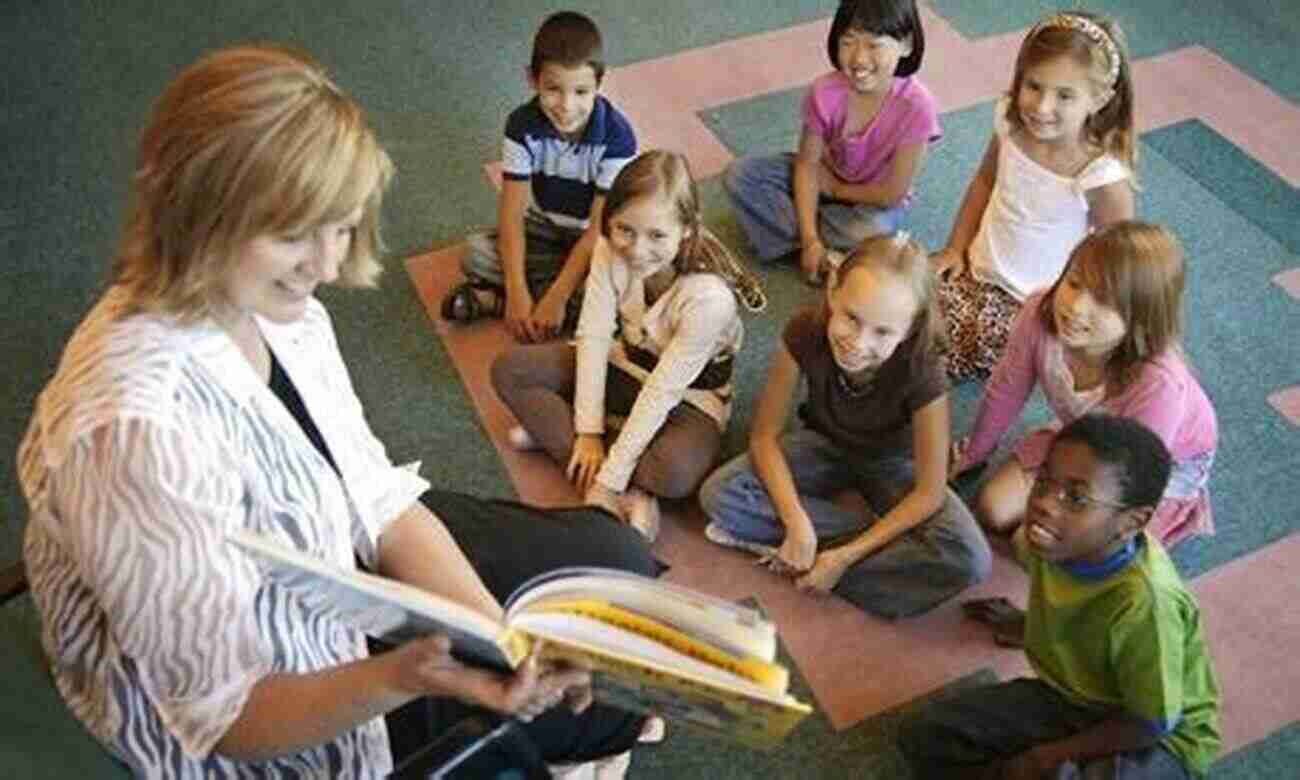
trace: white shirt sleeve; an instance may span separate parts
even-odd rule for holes
[[[78,565],[80,579],[95,595],[111,636],[139,671],[139,684],[161,719],[187,753],[199,757],[209,753],[240,714],[255,683],[271,671],[273,654],[258,626],[255,600],[262,580],[252,561],[225,542],[225,534],[241,524],[245,495],[238,468],[194,436],[158,423],[134,418],[118,418],[94,429],[69,449],[67,457],[51,474],[52,503],[59,508],[59,535]]]
[[[576,330],[576,367],[574,405],[574,426],[576,434],[599,434],[604,432],[605,400],[605,388],[608,371],[608,359],[617,324],[618,296],[614,280],[614,266],[608,245],[602,236],[597,242],[589,269],[579,321]]]
[[[627,419],[596,477],[605,487],[619,492],[625,489],[639,459],[671,410],[681,402],[686,391],[716,354],[721,337],[737,316],[737,304],[731,291],[716,276],[684,277],[677,282],[680,288],[669,313],[670,338],[661,351],[655,368],[647,377]]]

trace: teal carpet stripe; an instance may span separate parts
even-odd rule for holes
[[[1199,120],[1188,120],[1143,134],[1143,142],[1193,177],[1225,204],[1253,223],[1295,254],[1300,254],[1300,193],[1275,173],[1258,162]]]

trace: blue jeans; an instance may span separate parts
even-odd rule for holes
[[[744,157],[733,161],[725,173],[724,184],[738,221],[759,260],[770,261],[794,251],[801,246],[793,189],[794,153],[785,153],[780,155]],[[863,204],[853,204],[821,197],[818,206],[818,231],[824,246],[848,253],[855,249],[866,237],[897,231],[905,211],[905,207],[879,208]]]
[[[850,567],[835,587],[833,592],[867,612],[890,619],[922,614],[989,575],[992,554],[983,534],[965,503],[950,489],[943,506],[936,514]],[[785,434],[780,443],[802,505],[812,521],[819,542],[862,532],[901,501],[914,486],[913,464],[906,457],[862,458],[805,427]],[[719,467],[700,488],[700,504],[713,523],[739,539],[766,545],[779,545],[785,536],[785,527],[746,453]],[[866,517],[838,506],[830,499],[845,488],[858,491],[876,516]]]

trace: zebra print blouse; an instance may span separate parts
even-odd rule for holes
[[[210,322],[184,328],[161,316],[125,313],[123,293],[111,288],[76,330],[51,381],[43,391],[18,454],[20,482],[30,509],[24,554],[54,679],[74,715],[138,776],[178,778],[382,777],[392,769],[387,733],[380,717],[324,745],[263,763],[234,762],[212,750],[238,716],[254,684],[268,673],[302,673],[324,669],[366,656],[364,637],[263,578],[251,560],[223,540],[227,531],[242,527],[272,534],[282,541],[350,568],[356,555],[373,566],[379,532],[429,488],[424,480],[393,465],[368,426],[348,376],[326,310],[314,299],[301,320],[285,326],[258,319],[264,337],[299,390],[340,468],[337,475],[223,332]]]

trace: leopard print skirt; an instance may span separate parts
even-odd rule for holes
[[[979,281],[967,268],[955,279],[951,274],[938,280],[937,292],[947,329],[946,357],[948,373],[953,381],[959,382],[986,378],[1005,349],[1013,322],[1022,304],[1000,286]]]

